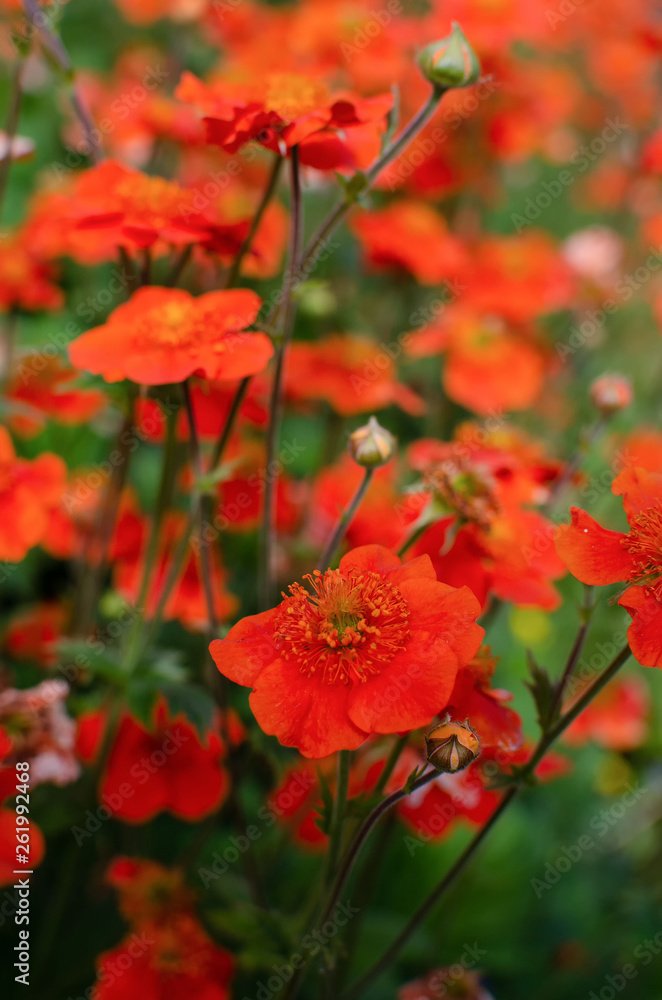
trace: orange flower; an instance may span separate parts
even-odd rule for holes
[[[184,245],[201,240],[207,233],[199,213],[194,207],[196,193],[162,177],[146,175],[109,159],[82,173],[75,182],[71,203],[72,209],[70,223],[76,229],[99,233],[100,244],[112,249],[118,246],[149,248],[159,239],[169,244]]]
[[[261,304],[257,294],[245,289],[213,292],[195,298],[185,291],[156,287],[146,287],[138,290],[129,301],[113,311],[105,324],[88,331],[71,344],[69,351],[72,362],[75,366],[103,376],[106,381],[113,382],[128,379],[149,385],[179,382],[194,374],[218,380],[235,379],[264,370],[274,351],[268,336],[261,332],[241,332],[256,319]]]
[[[474,656],[484,631],[474,623],[479,606],[467,587],[457,590],[438,582],[428,557],[401,564],[397,556],[374,544],[353,550],[342,558],[339,569],[308,576],[309,590],[295,582],[277,608],[239,621],[223,640],[215,640],[209,648],[220,671],[235,682],[254,688],[249,702],[260,726],[286,745],[296,746],[305,757],[320,758],[342,749],[355,749],[372,733],[402,732],[425,725],[447,704],[458,668]]]
[[[592,741],[608,749],[624,752],[636,749],[643,744],[648,734],[650,709],[650,694],[648,686],[642,677],[634,674],[623,678],[616,678],[598,694],[565,731],[563,738],[568,744],[577,746]]]
[[[468,264],[466,252],[460,240],[449,232],[444,219],[435,209],[426,204],[412,201],[398,201],[379,211],[359,213],[353,220],[352,227],[362,245],[369,263],[377,270],[398,268],[410,272],[421,284],[432,285],[437,284],[464,271]]]
[[[76,425],[87,422],[107,404],[106,394],[100,390],[79,388],[74,384],[80,375],[74,369],[66,367],[58,357],[48,359],[36,354],[22,360],[7,387],[6,394],[9,399],[33,410],[35,415],[19,407],[16,413],[10,413],[9,424],[16,433],[26,437],[39,433],[47,417],[65,425]]]
[[[543,315],[570,307],[576,285],[572,270],[550,237],[545,233],[530,230],[518,236],[486,236],[472,249],[471,266],[466,279],[467,286],[462,293],[462,301],[480,315],[494,314],[513,324],[527,323]]]
[[[42,603],[23,608],[11,617],[4,636],[4,647],[8,655],[16,660],[36,662],[41,666],[54,666],[57,662],[57,654],[54,644],[63,635],[68,614],[64,605],[56,603]]]
[[[452,399],[479,414],[484,414],[529,408],[540,394],[546,369],[546,359],[541,345],[526,331],[510,328],[496,316],[482,316],[460,306],[449,306],[433,324],[407,335],[407,353],[413,357],[424,357],[446,351],[446,361],[442,374],[442,383],[446,392]]]
[[[623,581],[628,585],[617,602],[633,617],[627,634],[633,655],[643,666],[662,667],[662,522],[662,475],[637,467],[627,469],[613,480],[612,492],[622,498],[630,530],[626,533],[604,529],[581,508],[571,507],[571,523],[560,527],[556,535],[556,549],[571,573],[584,583],[601,586]]]
[[[9,434],[5,428],[0,427],[0,560],[15,562],[22,560],[29,550],[43,540],[48,529],[50,513],[56,506],[64,490],[66,471],[64,463],[60,457],[47,452],[40,455],[32,461],[17,458]]]
[[[397,380],[396,367],[392,356],[378,344],[365,336],[331,334],[314,343],[298,342],[293,344],[289,353],[286,374],[286,391],[290,399],[297,401],[312,400],[325,400],[341,415],[351,415],[378,410],[390,405],[396,405],[409,413],[419,415],[426,409],[423,400],[410,389]]]
[[[528,505],[542,503],[548,496],[548,482],[558,474],[558,467],[544,458],[539,449],[524,436],[505,428],[490,434],[469,423],[458,430],[456,440],[449,443],[423,439],[411,446],[409,455],[412,466],[423,473],[422,488],[431,495],[430,519],[436,514],[440,518],[422,533],[411,549],[412,554],[429,553],[439,577],[455,586],[468,585],[483,605],[491,592],[503,600],[550,609],[558,606],[559,596],[551,581],[563,575],[563,564],[553,548],[553,524]]]
[[[364,99],[348,93],[330,94],[323,83],[311,77],[291,72],[274,72],[263,74],[254,84],[229,82],[225,79],[206,84],[189,72],[184,72],[175,96],[206,112],[207,141],[234,153],[248,142],[254,141],[284,156],[295,145],[299,147],[301,163],[321,170],[367,167],[380,152],[380,137],[386,129],[386,116],[392,107],[393,97],[389,94]]]
[[[0,312],[20,309],[31,312],[41,310],[55,311],[62,307],[64,300],[62,292],[54,283],[55,273],[54,268],[32,243],[27,228],[3,238],[0,244]]]

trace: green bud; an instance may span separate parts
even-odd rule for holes
[[[443,90],[468,86],[476,82],[480,75],[480,65],[476,55],[458,24],[454,22],[451,34],[445,38],[430,44],[423,49],[418,57],[419,66],[425,78],[439,90]]]
[[[371,416],[367,424],[359,428],[350,435],[348,448],[351,456],[358,464],[368,468],[374,468],[387,463],[394,455],[397,443],[396,438],[378,423],[376,417]]]

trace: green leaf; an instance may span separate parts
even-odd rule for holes
[[[153,711],[159,693],[159,689],[153,678],[135,677],[131,681],[127,690],[126,697],[131,714],[147,729],[151,729],[153,722]]]
[[[322,805],[319,810],[316,819],[316,824],[321,831],[328,835],[330,831],[331,820],[333,813],[333,796],[326,778],[318,766],[316,770],[322,798]]]
[[[172,715],[184,714],[196,729],[204,741],[211,727],[215,708],[215,703],[211,696],[202,688],[188,683],[181,684],[166,682],[159,684],[159,689],[164,695],[168,703],[169,709]]]
[[[536,708],[537,718],[540,726],[543,731],[547,729],[558,713],[553,709],[556,698],[556,686],[551,680],[546,670],[540,667],[535,660],[531,651],[527,649],[527,660],[530,674],[532,678],[530,682],[525,682],[532,694]]]

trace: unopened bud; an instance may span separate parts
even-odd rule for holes
[[[353,432],[349,438],[348,450],[353,459],[360,465],[369,468],[381,466],[389,461],[395,453],[397,442],[395,437],[387,430],[380,425],[375,416],[371,416],[368,423]]]
[[[631,404],[633,396],[632,384],[627,377],[615,374],[607,374],[595,379],[590,388],[590,397],[593,405],[605,415],[610,415],[620,411]]]
[[[419,66],[425,78],[439,90],[464,87],[475,83],[480,75],[480,65],[476,55],[458,24],[454,22],[451,34],[442,40],[431,43],[422,50],[418,57]]]
[[[480,751],[480,742],[478,736],[469,724],[468,720],[463,723],[453,722],[448,718],[443,722],[434,727],[426,736],[426,748],[427,760],[438,770],[443,772],[454,773],[467,767],[478,755]]]

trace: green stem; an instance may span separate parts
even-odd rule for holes
[[[189,446],[194,479],[192,490],[192,506],[193,520],[198,522],[198,544],[201,579],[207,607],[209,632],[214,639],[217,633],[217,625],[213,589],[213,580],[210,543],[205,536],[205,504],[198,484],[202,481],[204,471],[193,407],[190,386],[188,380],[182,384],[185,404],[189,426]]]
[[[341,516],[336,527],[318,561],[317,568],[322,571],[329,568],[334,559],[348,529],[372,481],[375,472],[374,468],[366,468],[361,482],[354,496]]]
[[[396,159],[427,123],[434,114],[445,91],[434,88],[426,102],[394,141],[390,143],[365,174],[366,182],[365,192],[369,189],[386,166]],[[313,259],[320,248],[357,202],[343,198],[330,213],[309,241],[303,253],[303,261]]]
[[[380,795],[382,794],[409,739],[409,734],[406,734],[395,741],[389,754],[374,790],[374,795]]]
[[[73,66],[69,55],[59,35],[49,27],[46,13],[41,10],[36,0],[22,0],[22,5],[27,18],[40,39],[43,45],[59,68],[66,83],[70,101],[74,112],[82,127],[89,150],[90,159],[96,164],[103,160],[104,155],[100,142],[100,135],[82,101],[76,85]]]
[[[341,996],[340,1000],[354,1000],[363,996],[367,987],[389,967],[412,935],[433,909],[464,869],[486,837],[509,807],[520,789],[533,774],[537,766],[555,741],[612,678],[632,654],[627,644],[602,673],[586,690],[574,706],[565,713],[541,738],[533,754],[525,766],[515,775],[517,783],[508,789],[496,810],[412,917],[400,934],[383,955],[357,983]]]
[[[233,430],[236,418],[249,386],[252,376],[246,376],[239,383],[229,410],[225,425],[214,447],[210,464],[210,472],[214,470],[218,465],[228,443]]]
[[[138,613],[127,638],[127,645],[125,659],[125,670],[130,674],[138,656],[145,617],[145,610],[149,589],[153,579],[154,566],[158,552],[161,530],[165,514],[170,506],[177,471],[176,450],[176,430],[178,410],[174,409],[167,414],[166,439],[163,451],[161,477],[149,539],[145,556],[141,583],[136,605]]]
[[[228,273],[225,287],[229,288],[234,287],[239,277],[243,261],[250,248],[268,205],[276,190],[282,167],[284,161],[280,154],[276,154],[272,168],[269,174],[268,181],[247,234]]]
[[[426,520],[415,528],[409,537],[405,540],[396,553],[401,559],[408,550],[422,535],[430,526],[430,522]]]
[[[15,63],[10,88],[8,111],[5,127],[7,147],[7,155],[0,163],[0,215],[2,210],[6,193],[12,161],[12,148],[18,125],[22,96],[22,78],[24,62],[20,56]]]
[[[337,865],[341,847],[347,801],[351,757],[350,751],[342,750],[338,752],[336,792],[331,820],[326,869],[327,873],[327,880],[332,877]]]
[[[156,607],[154,615],[150,623],[145,645],[149,645],[159,628],[167,601],[180,575],[188,549],[190,541],[190,535],[194,525],[193,513],[189,512],[187,521],[171,559],[170,569]],[[215,445],[209,469],[209,475],[213,472],[220,461],[231,435],[240,406],[251,378],[247,377],[239,385],[222,431]]]
[[[192,256],[193,248],[193,244],[189,244],[178,254],[177,254],[167,275],[164,282],[164,287],[174,287],[177,283]]]
[[[291,200],[288,268],[284,278],[283,291],[282,321],[279,342],[276,349],[276,364],[270,400],[270,416],[267,438],[266,473],[263,517],[260,543],[261,555],[261,574],[260,578],[261,606],[266,609],[271,602],[275,572],[276,526],[276,475],[272,472],[280,440],[284,406],[284,375],[288,351],[293,332],[295,313],[293,292],[299,279],[302,231],[303,218],[298,146],[291,148]]]

